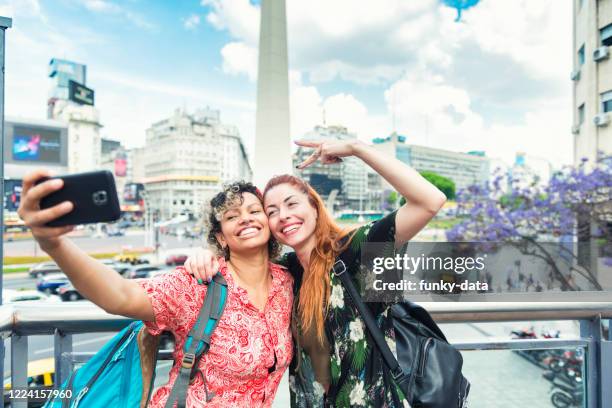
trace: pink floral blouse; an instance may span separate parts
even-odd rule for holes
[[[270,407],[282,376],[292,357],[292,340],[290,330],[291,307],[293,299],[292,290],[293,281],[287,270],[276,264],[269,264],[272,275],[272,285],[264,311],[260,312],[249,300],[246,290],[235,284],[225,262],[220,259],[220,271],[228,283],[228,297],[224,312],[211,338],[211,349],[201,359],[199,367],[206,379],[206,388],[209,394],[214,393],[212,399],[206,404],[206,394],[202,376],[198,374],[188,390],[186,407]],[[149,279],[139,280],[139,284],[146,290],[154,310],[155,322],[144,322],[151,335],[157,335],[164,331],[171,331],[177,340],[173,356],[175,363],[170,372],[168,383],[154,391],[149,407],[164,407],[178,373],[183,354],[183,345],[190,328],[196,321],[207,287],[197,283],[196,279],[179,266],[175,271]]]

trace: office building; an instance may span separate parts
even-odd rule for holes
[[[55,58],[50,61],[49,68],[49,76],[52,86],[50,92],[47,106],[48,110],[48,118],[58,120],[68,124],[68,168],[71,173],[90,171],[100,168],[101,164],[101,142],[100,131],[101,125],[99,112],[94,106],[94,91],[86,87],[86,65]]]
[[[204,204],[219,191],[222,183],[238,179],[251,180],[252,174],[244,146],[235,127],[221,123],[219,111],[208,109],[199,110],[192,114],[178,108],[171,117],[155,123],[146,131],[146,143],[141,155],[144,166],[144,177],[141,181],[134,173],[132,179],[144,183],[148,203],[153,213],[160,219],[169,219],[182,214],[189,214],[197,218],[201,216]],[[135,163],[140,160],[135,158],[131,162]]]
[[[483,152],[475,151],[468,153],[455,152],[442,149],[410,144],[406,143],[406,137],[394,133],[387,138],[377,138],[373,140],[375,148],[398,159],[414,168],[419,172],[426,171],[433,172],[450,179],[455,182],[456,192],[473,184],[481,185],[489,181],[489,161]],[[391,188],[389,184],[383,180],[383,189]]]
[[[302,170],[295,169],[294,173],[308,181],[324,200],[328,200],[333,191],[334,210],[365,210],[374,207],[377,211],[380,205],[380,177],[374,172],[360,159],[353,157],[344,158],[341,164],[324,164],[319,161]],[[356,135],[348,131],[344,126],[316,126],[313,130],[303,135],[302,140],[356,140]],[[293,157],[293,163],[294,167],[303,161],[312,153],[313,149],[299,147]]]
[[[573,0],[573,70],[570,77],[573,82],[573,106],[574,110],[572,132],[574,136],[574,160],[577,165],[583,158],[587,158],[592,162],[596,159],[598,150],[608,155],[612,154],[612,61],[610,57],[612,42],[612,3],[605,1]]]

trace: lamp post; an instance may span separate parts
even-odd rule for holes
[[[1,137],[0,146],[0,233],[4,236],[4,149],[4,86],[5,58],[5,31],[12,26],[12,19],[5,17],[0,17],[0,133]],[[0,378],[4,378],[4,341],[0,341]],[[0,245],[0,271],[3,271],[3,245]],[[0,294],[2,293],[3,287],[3,275],[0,279]],[[0,295],[0,306],[2,303],[2,298]]]

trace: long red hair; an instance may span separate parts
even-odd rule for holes
[[[297,177],[288,174],[273,177],[267,184],[264,190],[263,197],[272,188],[282,184],[289,184],[306,194],[310,205],[317,211],[318,217],[314,233],[316,240],[316,244],[310,256],[309,269],[304,271],[299,295],[298,308],[298,314],[301,321],[302,327],[312,328],[314,324],[319,342],[323,343],[325,334],[324,327],[324,318],[331,291],[329,273],[337,255],[341,250],[339,242],[348,232],[340,227],[329,214],[321,197],[308,183]]]

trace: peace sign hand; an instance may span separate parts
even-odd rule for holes
[[[328,141],[294,141],[298,146],[316,149],[306,160],[305,160],[296,167],[299,169],[303,169],[311,165],[319,159],[323,164],[333,164],[342,162],[342,157],[351,156],[355,154],[355,147],[358,142],[353,140],[349,141],[330,140]]]

